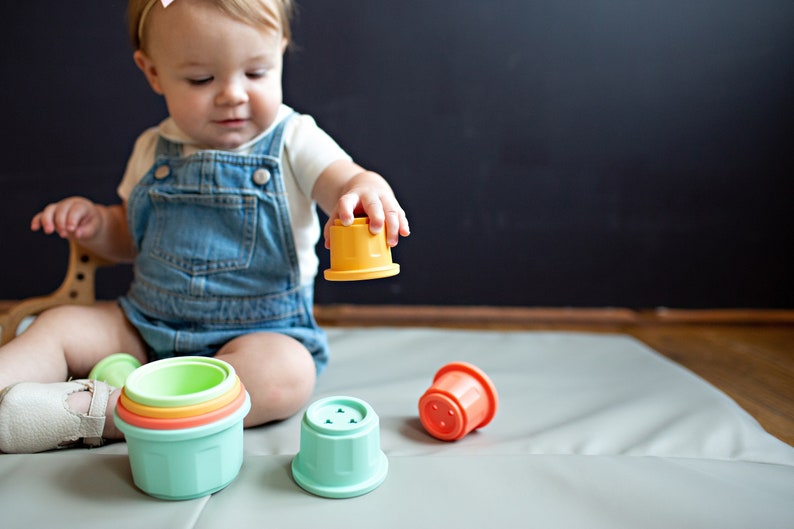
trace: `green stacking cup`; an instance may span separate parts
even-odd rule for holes
[[[144,365],[132,372],[127,378],[124,391],[127,397],[142,405],[158,407],[174,407],[195,405],[217,397],[229,391],[236,383],[236,374],[233,367],[225,361],[210,357],[192,356],[184,356],[158,360]]]
[[[297,484],[307,491],[316,495],[331,498],[347,498],[365,494],[375,489],[385,480],[388,470],[388,460],[380,447],[379,418],[370,405],[362,400],[350,397],[330,397],[313,402],[302,417],[299,452],[292,461],[292,473]]]
[[[130,355],[125,353],[116,353],[106,357],[96,364],[89,374],[88,378],[92,380],[98,380],[106,383],[114,387],[122,387],[130,373],[142,365],[137,359]]]
[[[170,500],[186,500],[208,495],[227,487],[237,476],[243,464],[243,420],[251,408],[250,399],[246,393],[245,403],[235,413],[207,425],[182,429],[160,430],[136,427],[124,422],[116,412],[114,419],[115,425],[125,434],[134,484],[142,491],[154,497]]]

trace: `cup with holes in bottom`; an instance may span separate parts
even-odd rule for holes
[[[438,439],[446,441],[454,441],[462,438],[472,431],[486,426],[495,416],[498,405],[498,394],[492,381],[481,369],[469,363],[463,362],[452,362],[439,369],[435,376],[432,384],[421,397],[418,404],[420,421],[427,432]]]
[[[330,498],[347,498],[365,494],[377,488],[385,479],[388,472],[388,461],[380,446],[379,418],[371,406],[364,401],[353,397],[336,396],[321,399],[310,405],[302,417],[300,435],[300,448],[291,465],[294,480],[301,488],[315,495]]]

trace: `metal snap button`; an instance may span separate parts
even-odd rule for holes
[[[164,165],[155,169],[154,176],[156,179],[160,180],[165,178],[169,176],[171,171],[169,166],[168,165]]]
[[[263,185],[267,183],[271,178],[271,174],[269,170],[264,168],[260,168],[255,171],[253,175],[253,181],[259,185]]]

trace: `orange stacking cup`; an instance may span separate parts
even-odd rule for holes
[[[162,419],[176,419],[201,415],[208,413],[225,406],[237,398],[242,389],[242,383],[236,375],[234,383],[230,389],[216,397],[196,404],[183,406],[148,406],[140,403],[129,397],[123,387],[119,399],[119,401],[128,411],[141,416]]]
[[[335,224],[330,229],[330,268],[324,271],[325,279],[331,281],[350,281],[382,278],[397,275],[400,269],[399,264],[392,262],[391,250],[386,242],[384,229],[375,235],[369,232],[369,219],[365,217],[355,218],[352,225],[344,227],[339,219],[335,220]]]
[[[222,406],[197,415],[190,415],[174,418],[159,418],[141,415],[129,410],[120,398],[116,408],[116,415],[127,424],[140,428],[155,430],[172,430],[193,428],[210,424],[221,420],[232,415],[245,405],[247,394],[242,384],[238,384],[232,400]]]
[[[432,385],[422,396],[419,401],[419,412],[421,423],[428,433],[441,440],[452,441],[460,439],[473,430],[484,427],[494,418],[498,405],[498,397],[495,387],[486,374],[474,365],[464,362],[454,362],[444,366],[436,373]]]

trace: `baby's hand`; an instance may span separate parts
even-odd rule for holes
[[[370,171],[356,176],[350,183],[344,193],[338,200],[325,228],[326,248],[329,244],[328,230],[338,218],[344,226],[351,225],[356,214],[364,213],[369,219],[370,232],[374,234],[385,229],[386,241],[390,247],[396,246],[400,236],[407,237],[411,233],[406,215],[390,188],[380,176]]]
[[[62,238],[77,239],[91,239],[99,232],[102,222],[102,217],[98,210],[98,206],[90,200],[80,197],[71,197],[48,205],[40,212],[35,215],[31,222],[31,230],[36,231],[41,230],[46,234],[58,233]]]

